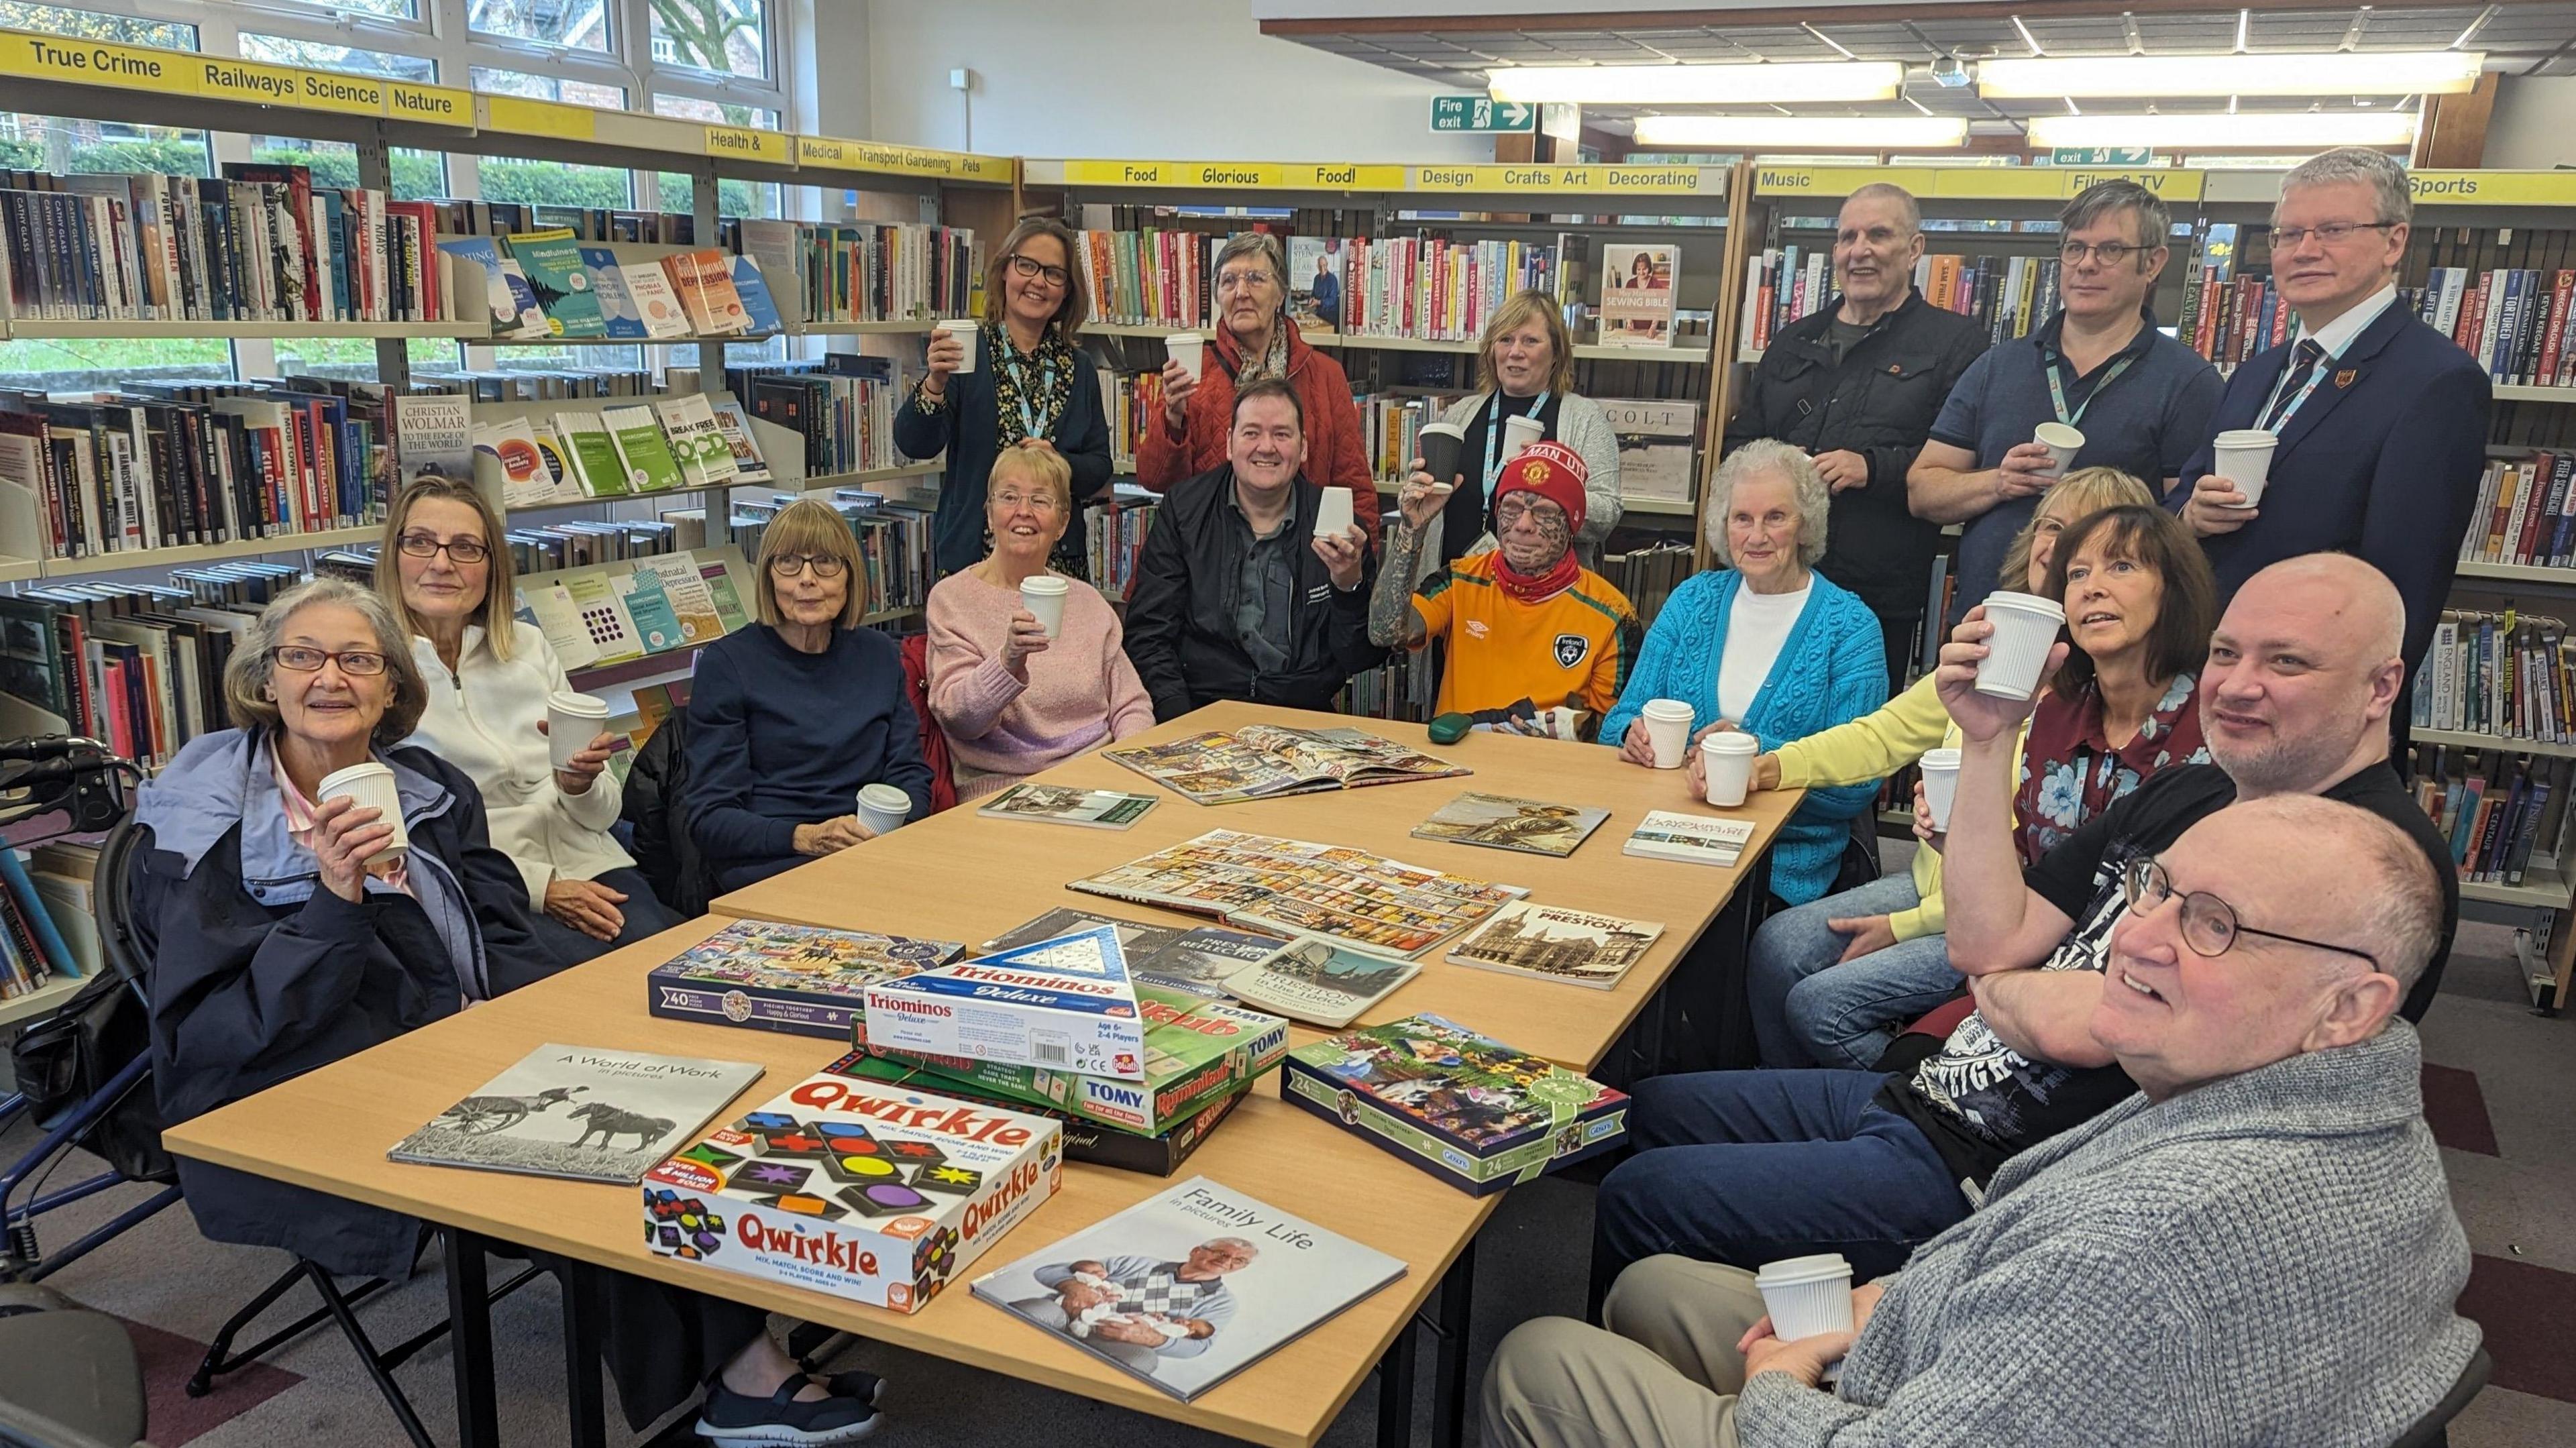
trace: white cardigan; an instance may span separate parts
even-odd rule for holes
[[[459,670],[451,675],[429,639],[415,637],[414,655],[427,684],[429,702],[408,744],[424,747],[469,775],[483,796],[491,844],[518,864],[532,905],[541,909],[547,884],[557,876],[583,881],[635,863],[607,831],[619,818],[623,790],[613,775],[604,771],[581,796],[564,795],[555,782],[548,738],[535,727],[546,717],[548,695],[571,690],[563,667],[538,628],[516,621],[510,659],[502,660],[487,646],[481,626],[468,626],[459,655]]]

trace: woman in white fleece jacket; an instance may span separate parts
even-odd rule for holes
[[[1506,421],[1530,415],[1542,423],[1541,438],[1562,443],[1583,459],[1587,471],[1585,521],[1575,540],[1578,559],[1586,566],[1598,566],[1600,544],[1621,518],[1618,436],[1599,404],[1573,392],[1573,342],[1555,300],[1546,292],[1528,289],[1512,297],[1497,310],[1480,340],[1477,393],[1450,406],[1438,420],[1463,430],[1458,485],[1427,539],[1423,563],[1430,569],[1477,550],[1490,530],[1491,489],[1499,478]]]
[[[483,796],[492,845],[516,862],[527,888],[536,933],[555,955],[574,965],[677,924],[609,830],[620,817],[621,786],[606,770],[610,735],[600,734],[562,770],[554,769],[544,724],[549,694],[572,692],[564,669],[539,629],[514,619],[510,557],[489,504],[471,483],[426,476],[408,485],[390,511],[376,565],[376,583],[413,637],[414,654],[428,687],[428,705],[408,743],[427,748],[465,773]]]

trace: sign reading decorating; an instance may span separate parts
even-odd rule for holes
[[[1536,105],[1498,102],[1485,95],[1442,95],[1431,98],[1429,130],[1433,133],[1534,133],[1538,127],[1539,109]]]

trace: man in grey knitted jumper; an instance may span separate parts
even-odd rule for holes
[[[1602,1330],[1561,1318],[1525,1323],[1499,1346],[1483,1395],[1487,1444],[1864,1448],[1868,1445],[2387,1445],[2443,1396],[2475,1350],[2479,1331],[2452,1311],[2470,1261],[2418,1095],[2419,1039],[2394,1011],[2433,953],[2442,915],[2438,881],[2420,849],[2387,820],[2332,799],[2292,796],[2241,802],[2201,820],[2158,858],[2133,862],[2091,1033],[2140,1087],[2139,1096],[2006,1162],[1973,1215],[1919,1248],[1902,1271],[1853,1292],[1859,1333],[1774,1338],[1750,1273],[1665,1255],[1629,1267],[1609,1296]],[[1844,1362],[1835,1388],[1817,1386],[1834,1358]]]

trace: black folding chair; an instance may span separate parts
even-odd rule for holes
[[[2492,1358],[2482,1344],[2475,1352],[2452,1387],[2442,1399],[2393,1444],[2391,1448],[2444,1448],[2447,1443],[2447,1425],[2461,1413],[2486,1385],[2492,1373]]]

